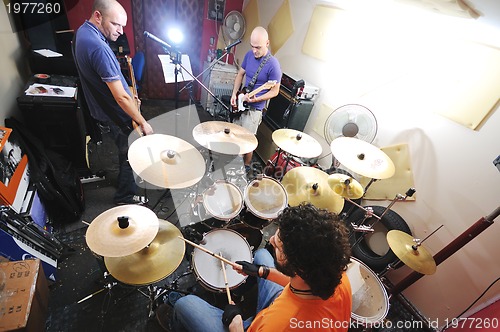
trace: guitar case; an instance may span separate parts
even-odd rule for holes
[[[83,187],[77,172],[71,162],[61,155],[49,149],[46,149],[38,138],[31,133],[22,123],[13,117],[4,120],[6,127],[11,128],[18,136],[20,145],[22,149],[28,155],[28,161],[30,178],[30,182],[35,185],[40,198],[46,209],[48,214],[55,223],[61,224],[75,221],[79,218],[84,210],[85,206]]]

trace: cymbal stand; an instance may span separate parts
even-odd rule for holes
[[[105,283],[105,285],[101,289],[85,297],[78,301],[77,300],[77,304],[79,304],[89,299],[105,290],[108,290],[108,292],[115,286],[117,285],[117,282],[113,282],[109,281]],[[104,278],[105,282],[107,278],[111,276],[108,272],[104,272]]]
[[[385,209],[383,213],[379,216],[373,213],[373,210],[369,208],[365,208],[349,199],[350,198],[344,198],[358,207],[362,209],[366,212],[364,217],[360,223],[354,224],[356,223],[351,223],[352,228],[356,232],[361,232],[363,235],[358,238],[352,246],[353,247],[357,245],[361,242],[364,237],[366,233],[374,232],[373,226],[379,221],[381,220],[394,204],[398,201],[403,201],[412,196],[417,191],[413,188],[410,188],[405,194],[405,196],[398,194],[395,197],[391,202]],[[368,226],[364,225],[365,221],[374,216],[377,220],[372,224]]]

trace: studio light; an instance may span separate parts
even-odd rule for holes
[[[171,28],[168,32],[168,36],[174,45],[180,45],[182,42],[184,38],[183,34],[181,30],[177,28]]]

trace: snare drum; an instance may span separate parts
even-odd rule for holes
[[[348,265],[347,274],[351,285],[352,295],[352,308],[351,319],[359,325],[368,327],[381,322],[385,318],[388,313],[389,307],[389,301],[386,289],[376,274],[366,265],[358,259],[351,257],[351,261]]]
[[[269,224],[273,219],[277,218],[280,212],[288,206],[288,199],[286,191],[282,184],[273,178],[265,176],[259,177],[250,182],[245,189],[244,200],[246,208],[246,211],[242,219],[244,223],[251,227],[261,229]]]
[[[243,207],[243,195],[236,185],[223,180],[217,180],[214,185],[206,189],[203,193],[202,197],[203,209],[198,209],[200,218],[203,223],[212,228],[222,228],[230,221],[239,215]]]
[[[252,254],[249,244],[244,237],[235,231],[227,229],[216,229],[205,234],[201,245],[208,250],[225,258],[233,262],[241,260],[251,262],[253,261]],[[225,282],[221,262],[220,260],[195,247],[192,253],[192,259],[193,271],[202,285],[211,291],[225,292]],[[224,262],[228,283],[228,288],[233,289],[239,286],[248,278],[238,273],[229,265]]]

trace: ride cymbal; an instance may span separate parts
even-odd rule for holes
[[[193,137],[199,144],[212,151],[219,153],[232,155],[245,154],[254,151],[258,144],[257,139],[253,133],[238,125],[232,123],[220,121],[209,121],[198,124],[193,130]]]
[[[369,178],[378,179],[384,179],[392,177],[395,172],[395,167],[392,161],[383,151],[371,144],[359,139],[350,137],[340,137],[335,139],[331,143],[331,150],[335,158],[343,165],[354,172]]]
[[[288,195],[288,202],[290,206],[296,206],[304,202],[308,202],[319,208],[327,209],[327,210],[338,214],[342,211],[344,204],[344,199],[333,191],[328,184],[328,174],[316,168],[305,166],[301,166],[292,169],[286,173],[281,182]]]
[[[319,156],[322,152],[322,148],[318,141],[309,135],[299,131],[292,129],[277,129],[272,134],[272,139],[275,144],[280,148],[285,151],[295,156],[303,158],[315,158]]]
[[[158,232],[158,219],[153,211],[145,207],[137,205],[124,205],[112,208],[102,213],[93,220],[86,232],[86,242],[91,251],[99,255],[106,257],[116,257],[125,256],[136,252],[140,250],[150,243],[155,237]]]
[[[361,198],[364,194],[364,190],[360,183],[353,178],[347,175],[339,173],[333,173],[328,176],[328,183],[331,189],[337,194],[345,198],[354,199]]]
[[[392,230],[387,233],[387,241],[391,249],[398,258],[406,265],[417,272],[428,275],[434,274],[436,270],[436,264],[434,259],[430,253],[423,247],[410,235],[404,232],[397,230]]]
[[[130,145],[128,153],[129,162],[132,168],[137,175],[148,183],[164,188],[177,189],[189,187],[199,182],[205,173],[205,162],[201,154],[194,146],[187,142],[174,136],[159,134],[145,135],[136,140]]]
[[[182,237],[181,231],[170,222],[160,219],[158,233],[151,243],[141,250],[133,254],[122,257],[105,257],[104,260],[106,267],[111,275],[116,279],[126,284],[135,285],[145,285],[157,282],[167,277],[175,271],[179,266],[183,259],[185,251],[185,243],[178,236]]]

